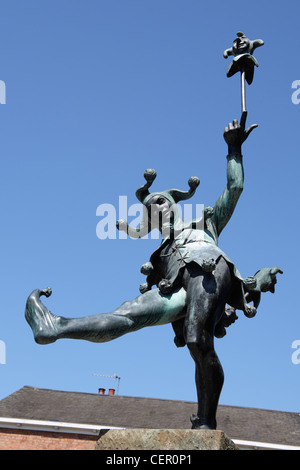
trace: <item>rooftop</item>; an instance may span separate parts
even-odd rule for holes
[[[0,401],[0,418],[7,418],[49,421],[65,423],[74,423],[107,427],[146,428],[159,429],[163,428],[174,429],[190,429],[189,416],[197,411],[197,404],[193,402],[150,398],[110,395],[53,390],[24,386],[24,387]],[[300,445],[300,413],[220,405],[217,413],[218,429],[223,431],[232,439],[296,446]]]

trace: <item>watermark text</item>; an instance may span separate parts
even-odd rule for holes
[[[296,350],[292,353],[291,359],[293,364],[296,365],[300,364],[300,340],[294,340],[291,347]]]
[[[5,363],[6,365],[6,345],[4,341],[0,340],[0,364],[4,365]]]
[[[291,98],[293,104],[298,105],[300,102],[300,80],[294,80],[292,83],[291,88],[296,90],[292,93]]]
[[[99,205],[96,210],[96,216],[101,218],[96,227],[96,235],[100,240],[109,239],[146,238],[160,239],[160,231],[165,239],[174,230],[180,231],[192,221],[194,222],[193,228],[204,231],[204,220],[203,216],[204,208],[204,204],[192,204],[186,203],[181,206],[180,204],[156,206],[158,205],[152,205],[147,209],[143,204],[139,203],[133,204],[128,206],[127,196],[119,196],[119,203],[117,208],[112,204],[107,203]]]

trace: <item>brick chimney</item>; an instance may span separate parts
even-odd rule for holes
[[[104,395],[105,393],[105,389],[103,388],[99,388],[98,391],[99,396],[100,395]]]

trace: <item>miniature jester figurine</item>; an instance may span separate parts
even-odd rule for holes
[[[243,279],[234,264],[218,246],[219,235],[230,220],[243,189],[244,176],[242,152],[242,145],[256,125],[245,128],[246,113],[243,113],[240,124],[236,119],[225,128],[224,139],[228,146],[227,163],[227,183],[224,191],[213,207],[205,208],[202,222],[197,220],[187,224],[183,223],[178,214],[177,203],[193,196],[199,184],[199,179],[193,176],[189,181],[190,190],[186,191],[172,190],[150,193],[149,189],[157,175],[153,169],[145,172],[146,184],[137,190],[137,196],[145,208],[145,218],[137,229],[128,226],[126,221],[119,221],[118,228],[125,231],[132,237],[141,238],[155,228],[159,230],[162,236],[162,242],[142,271],[149,277],[147,287],[136,299],[125,302],[118,308],[111,312],[77,318],[67,318],[53,315],[41,301],[41,296],[49,297],[52,289],[34,290],[27,299],[25,315],[34,335],[35,341],[40,344],[49,344],[61,338],[80,339],[100,343],[113,340],[123,335],[145,327],[172,323],[176,333],[177,346],[186,345],[195,363],[198,406],[197,414],[191,417],[192,429],[217,429],[216,413],[224,378],[223,370],[214,347],[214,336],[222,337],[225,328],[236,320],[233,314],[225,310],[227,304],[233,309],[243,310],[247,316],[251,317],[255,315],[261,292],[274,291],[277,273],[282,271],[278,268],[267,268],[259,271],[257,275]],[[252,297],[256,303],[256,307],[248,305]]]
[[[234,58],[228,69],[227,73],[227,77],[231,77],[239,71],[241,72],[244,71],[246,80],[249,85],[252,83],[254,74],[254,66],[258,67],[259,65],[257,61],[253,55],[252,55],[255,49],[265,44],[262,39],[251,40],[246,37],[243,32],[237,32],[237,38],[233,42],[233,46],[225,50],[223,54],[224,58],[227,58],[233,54]]]

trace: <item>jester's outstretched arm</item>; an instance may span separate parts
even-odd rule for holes
[[[242,145],[254,128],[256,128],[258,124],[251,125],[246,131],[245,128],[247,112],[244,112],[241,117],[240,124],[236,119],[226,127],[224,133],[224,139],[228,145],[227,166],[227,184],[223,193],[215,204],[212,219],[217,231],[217,235],[218,237],[227,224],[231,217],[241,194],[243,190],[244,176],[242,157]]]

